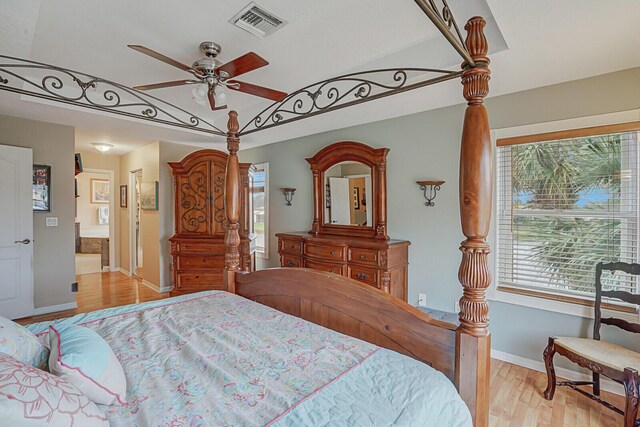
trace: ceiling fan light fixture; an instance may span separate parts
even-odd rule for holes
[[[204,100],[207,94],[208,89],[207,88],[204,84],[199,84],[192,89],[192,94],[195,99],[202,99]]]
[[[113,147],[113,145],[112,144],[104,143],[92,143],[92,144],[96,150],[101,151],[99,152],[104,153],[112,149]]]

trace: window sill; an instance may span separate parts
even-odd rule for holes
[[[531,291],[526,291],[518,289],[505,287],[499,287],[493,289],[489,298],[490,300],[528,307],[535,309],[553,312],[590,319],[594,319],[594,310],[592,301],[586,299],[582,299],[570,297],[562,297],[541,292]],[[640,318],[639,314],[631,308],[627,306],[617,306],[603,303],[602,308],[602,317],[616,317],[631,322],[639,322]]]

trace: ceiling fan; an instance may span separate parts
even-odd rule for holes
[[[192,91],[195,100],[203,105],[206,103],[205,95],[212,110],[218,110],[228,108],[224,105],[225,99],[224,93],[219,93],[216,100],[216,89],[223,87],[276,101],[280,101],[286,97],[286,93],[268,88],[235,80],[234,78],[269,64],[268,62],[255,53],[250,52],[227,63],[223,64],[216,57],[220,54],[222,49],[216,42],[202,42],[199,49],[206,55],[189,66],[143,46],[137,45],[128,45],[128,47],[192,74],[195,79],[188,79],[138,86],[133,89],[142,90],[149,90],[177,86],[197,84]],[[216,101],[219,101],[221,105],[217,105]]]

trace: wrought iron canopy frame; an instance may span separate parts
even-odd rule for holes
[[[48,100],[158,123],[175,127],[193,130],[219,136],[226,136],[226,132],[218,128],[208,121],[164,100],[115,82],[84,73],[44,63],[4,55],[0,55],[0,90],[22,94]],[[27,75],[30,73],[40,74],[38,77]]]
[[[84,73],[49,64],[4,55],[0,55],[0,90],[12,92],[95,110],[111,113],[179,128],[227,137],[227,133],[208,121],[164,100],[115,82]],[[310,117],[453,79],[461,76],[463,71],[423,68],[397,68],[365,71],[343,75],[318,82],[293,92],[283,100],[272,104],[250,120],[236,135],[241,136]],[[463,59],[463,69],[472,68],[478,66],[469,53],[458,26],[446,0],[414,0]],[[28,72],[45,73],[44,77],[29,77]],[[418,74],[413,79],[409,76],[413,73]]]
[[[321,81],[293,92],[284,99],[269,106],[248,122],[239,132],[239,136],[245,135],[295,121],[359,104],[399,93],[431,85],[462,76],[462,71],[457,72],[441,69],[411,68],[399,68],[368,71],[349,74]],[[463,61],[463,69],[476,67],[476,62],[469,52],[453,14],[446,0],[414,0],[445,38],[460,55]],[[416,82],[410,84],[407,72],[437,73],[439,75],[433,78],[423,78]],[[387,84],[380,81],[380,77],[391,74],[393,83]]]

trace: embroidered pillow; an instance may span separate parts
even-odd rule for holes
[[[78,325],[70,324],[63,326],[50,326],[49,335],[51,350],[49,361],[50,372],[60,376],[76,387],[92,401],[99,404],[109,405],[116,402],[124,405],[126,394],[126,379],[121,364],[105,340],[92,330]]]
[[[24,327],[10,320],[0,316],[0,352],[8,355],[20,361],[41,369],[46,369],[49,354],[49,350],[42,344],[34,334]]]
[[[81,426],[92,427],[108,427],[109,423],[102,411],[76,388],[61,378],[22,362],[5,354],[0,353],[0,418],[2,425],[11,426],[26,426],[24,425],[55,427]]]

